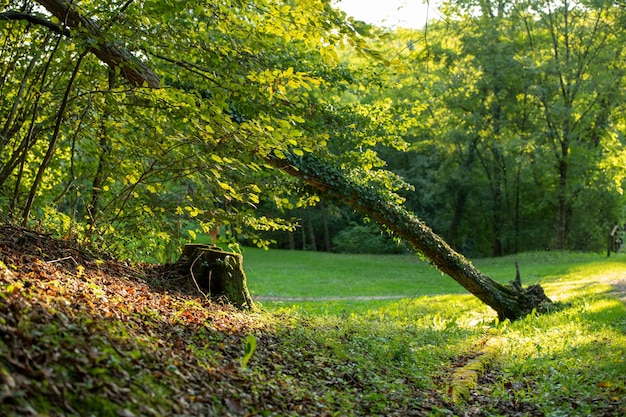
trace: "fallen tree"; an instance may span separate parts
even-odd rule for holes
[[[385,227],[389,231],[410,243],[415,250],[423,254],[441,271],[451,277],[471,293],[496,311],[500,320],[516,320],[533,311],[544,312],[554,309],[554,303],[546,296],[542,287],[538,284],[523,289],[519,274],[507,285],[497,282],[476,269],[465,257],[454,250],[415,215],[409,212],[400,205],[393,203],[394,199],[388,192],[371,184],[362,184],[351,179],[349,173],[338,168],[318,156],[311,154],[299,155],[287,154],[287,160],[271,156],[267,159],[272,166],[300,179],[325,196],[348,205]]]

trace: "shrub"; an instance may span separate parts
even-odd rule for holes
[[[372,254],[383,254],[406,253],[406,249],[391,238],[383,233],[378,226],[371,224],[364,225],[351,222],[349,226],[338,233],[333,239],[333,248],[334,252],[347,253]]]

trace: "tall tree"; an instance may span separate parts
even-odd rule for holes
[[[624,105],[623,40],[622,10],[611,2],[494,2],[457,0],[445,3],[441,10],[447,19],[430,24],[427,33],[397,34],[411,71],[399,75],[401,88],[394,90],[394,99],[412,98],[428,105],[419,116],[419,127],[411,132],[412,151],[406,159],[415,167],[421,158],[436,169],[437,175],[408,174],[407,180],[420,186],[419,192],[433,202],[424,216],[450,237],[457,247],[472,239],[470,246],[479,253],[495,255],[544,248],[601,250],[608,225],[624,215],[618,205],[623,204],[623,172],[616,161],[624,157],[624,144],[620,137],[621,111]],[[463,213],[470,211],[491,214],[465,217],[464,237],[458,238]],[[607,177],[598,183],[598,171],[602,165]],[[489,253],[483,247],[490,241]]]
[[[603,156],[602,146],[609,142],[614,126],[607,122],[623,109],[625,97],[623,91],[624,68],[620,63],[624,58],[624,30],[618,23],[620,10],[610,2],[596,2],[592,4],[567,0],[556,3],[532,5],[532,12],[521,16],[528,31],[527,42],[536,76],[532,96],[540,104],[542,113],[540,128],[552,153],[556,168],[556,193],[557,211],[555,248],[565,250],[576,200],[585,186],[585,179]]]
[[[81,41],[79,60],[65,88],[64,105],[57,114],[55,128],[47,149],[53,154],[63,123],[72,113],[65,108],[87,52],[110,66],[106,71],[93,64],[79,73],[99,80],[102,90],[88,90],[92,94],[119,94],[121,105],[128,113],[114,125],[131,139],[116,135],[112,148],[126,153],[116,170],[125,177],[109,186],[118,188],[111,200],[113,220],[122,222],[141,213],[157,218],[156,212],[175,206],[177,212],[193,217],[208,216],[233,216],[259,201],[260,185],[255,181],[268,164],[301,179],[321,192],[344,201],[411,242],[437,266],[498,312],[500,318],[516,319],[535,308],[539,309],[551,303],[538,286],[525,291],[518,282],[507,286],[491,280],[476,269],[415,217],[400,206],[402,199],[392,191],[403,183],[398,177],[377,168],[384,165],[373,150],[379,142],[402,148],[402,128],[389,110],[392,102],[383,100],[358,107],[351,117],[363,126],[343,125],[327,134],[328,123],[333,121],[331,106],[343,103],[342,79],[345,87],[359,86],[333,64],[335,46],[347,39],[355,45],[362,41],[359,25],[344,18],[325,1],[310,1],[298,3],[262,2],[187,3],[182,11],[161,2],[145,2],[134,8],[131,2],[109,5],[104,12],[85,3],[83,8],[63,0],[44,0],[39,2],[52,15],[45,27],[61,22],[57,32],[71,43],[65,46],[71,52],[73,42]],[[168,205],[164,184],[185,188],[181,195],[186,203]],[[110,71],[126,79],[130,90],[114,89],[108,82]],[[237,218],[242,223],[272,225],[272,221],[249,214]],[[318,105],[327,121],[307,123],[304,116],[315,112]],[[112,123],[98,113],[98,122],[91,127],[98,132],[102,123]],[[218,204],[202,198],[203,193],[222,198]],[[39,170],[45,171],[53,158],[45,156]],[[328,78],[341,85],[339,89],[322,84]],[[311,51],[318,51],[319,61],[312,62]],[[130,210],[131,200],[140,202]],[[152,65],[139,59],[149,57]],[[353,152],[356,144],[363,152]],[[75,93],[77,101],[84,93]],[[352,140],[347,147],[343,140]]]

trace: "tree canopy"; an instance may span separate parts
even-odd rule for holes
[[[446,1],[441,9],[446,20],[431,22],[427,32],[398,31],[395,42],[409,70],[396,76],[396,85],[386,91],[397,102],[402,99],[420,102],[424,105],[415,128],[405,139],[412,145],[403,155],[384,152],[391,169],[400,174],[416,187],[408,197],[408,205],[446,238],[450,244],[466,253],[498,256],[522,251],[563,249],[601,251],[606,245],[606,234],[614,223],[625,221],[623,116],[624,94],[623,41],[624,37],[623,10],[610,2],[498,2]]]
[[[37,219],[62,221],[61,230],[84,228],[80,233],[104,239],[137,233],[164,242],[174,238],[180,222],[196,221],[206,230],[221,224],[235,224],[238,230],[290,227],[284,221],[258,216],[254,210],[262,197],[283,204],[292,187],[270,173],[262,160],[271,153],[281,156],[286,150],[300,155],[333,145],[347,155],[344,159],[355,166],[377,160],[372,152],[355,153],[355,147],[402,141],[397,137],[382,136],[378,124],[384,116],[384,104],[371,103],[351,109],[350,116],[341,113],[348,105],[341,96],[364,87],[363,80],[338,62],[336,47],[349,43],[365,53],[365,25],[349,20],[326,1],[294,2],[189,2],[184,5],[161,1],[149,2],[80,3],[80,8],[62,0],[7,4],[3,16],[3,92],[2,169],[0,181],[9,216],[27,221],[35,209]]]
[[[426,30],[385,32],[348,17],[328,0],[226,0],[218,2],[122,1],[107,2],[3,1],[0,16],[1,41],[0,76],[0,195],[3,219],[40,225],[121,253],[166,258],[169,246],[226,224],[232,233],[261,246],[268,244],[266,231],[292,231],[289,209],[316,205],[322,197],[351,204],[434,260],[435,264],[468,287],[488,281],[401,205],[417,213],[464,252],[501,254],[541,247],[560,249],[596,249],[608,225],[624,214],[624,140],[621,134],[623,97],[623,15],[611,2],[512,2],[450,1],[441,6],[445,19],[431,23]],[[516,318],[527,309],[511,311],[497,309],[502,317]],[[514,286],[511,297],[527,297]],[[388,210],[403,214],[390,220]],[[362,205],[354,197],[371,199]]]

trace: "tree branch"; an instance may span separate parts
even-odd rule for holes
[[[0,13],[0,20],[25,20],[30,23],[43,26],[53,31],[53,32],[61,34],[65,36],[70,36],[70,31],[40,16],[14,11],[9,11]]]
[[[155,88],[160,88],[160,80],[153,70],[132,55],[127,49],[118,47],[111,43],[105,41],[103,30],[92,20],[84,16],[71,4],[65,0],[37,0],[37,2],[47,9],[50,13],[59,19],[66,26],[76,31],[77,35],[85,39],[96,39],[95,45],[89,47],[89,51],[95,55],[112,69],[119,69],[121,75],[129,81],[133,86]]]

